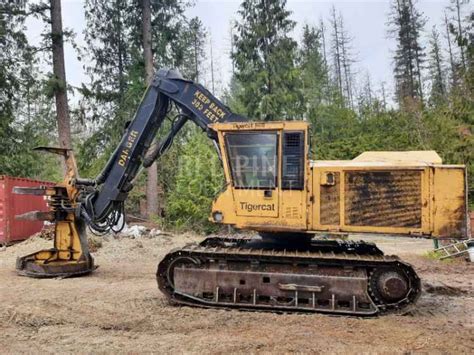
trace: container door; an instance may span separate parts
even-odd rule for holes
[[[468,238],[468,207],[467,203],[466,170],[464,166],[438,166],[434,168],[433,179],[433,199],[434,203],[433,214],[434,236],[438,237],[453,238]]]

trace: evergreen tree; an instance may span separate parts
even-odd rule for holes
[[[436,27],[433,27],[430,40],[429,65],[429,69],[431,81],[431,90],[430,99],[431,103],[436,105],[444,100],[446,95],[445,76],[444,66],[443,64],[444,60],[442,56],[438,31],[437,31]]]
[[[463,7],[465,4],[469,3],[469,0],[450,0],[451,4],[448,8],[453,14],[454,24],[450,24],[450,32],[454,35],[459,48],[460,56],[460,65],[462,70],[465,71],[466,69],[466,60],[465,55],[467,43],[463,27],[462,15],[461,15]]]
[[[239,98],[246,110],[246,114],[252,119],[259,120],[299,119],[303,111],[302,97],[299,85],[299,76],[295,64],[297,52],[297,44],[288,34],[294,29],[295,23],[289,18],[290,13],[286,8],[286,0],[244,0],[240,8],[239,13],[241,20],[237,25],[237,33],[235,37],[235,51],[233,55],[236,70],[235,75],[242,88],[239,94]]]
[[[451,6],[447,7],[451,14],[450,19],[445,13],[446,36],[453,39],[455,46],[451,47],[451,41],[449,46],[452,64],[453,78],[457,79],[453,82],[453,90],[462,95],[469,94],[470,89],[469,82],[472,82],[472,73],[470,69],[472,69],[472,45],[474,33],[473,29],[474,17],[474,11],[469,11],[464,18],[465,7],[469,4],[470,0],[451,0]]]
[[[131,64],[130,34],[129,23],[130,9],[127,0],[116,0],[112,2],[103,0],[85,0],[85,14],[86,24],[85,37],[90,65],[86,67],[86,72],[89,76],[91,82],[88,87],[83,86],[83,93],[86,99],[90,99],[89,106],[91,110],[88,117],[91,122],[98,124],[102,127],[112,121],[116,121],[117,116],[124,101],[128,82],[129,69]],[[114,124],[112,131],[116,128]]]
[[[145,63],[143,55],[142,16],[142,2],[137,0],[116,0],[112,2],[104,0],[86,0],[85,5],[86,30],[85,38],[91,64],[85,68],[90,78],[90,84],[82,87],[86,123],[92,133],[81,149],[83,156],[98,155],[108,156],[113,148],[114,144],[121,136],[124,123],[131,118],[147,84],[145,77]],[[187,56],[180,44],[184,28],[184,1],[178,0],[169,1],[150,1],[151,11],[151,50],[153,54],[153,68],[170,67],[180,67]],[[82,168],[92,173],[101,165],[82,159]]]
[[[455,87],[457,84],[457,71],[455,62],[454,57],[452,45],[451,35],[449,27],[449,23],[448,18],[446,12],[444,13],[445,35],[445,36],[448,46],[447,48],[449,56],[450,72],[451,73],[450,82],[451,86]]]
[[[329,87],[329,72],[327,56],[327,52],[326,47],[327,49],[326,42],[326,30],[324,22],[322,18],[320,20],[319,28],[321,40],[322,52],[324,66],[324,70],[326,74],[326,86]]]
[[[359,91],[357,99],[358,102],[357,107],[362,119],[365,119],[367,114],[374,109],[377,110],[379,109],[379,105],[375,105],[376,101],[373,90],[372,85],[371,78],[369,72],[367,72],[364,79],[365,79]]]
[[[425,21],[421,13],[415,8],[413,0],[393,0],[389,22],[391,26],[391,33],[395,36],[397,43],[397,47],[394,57],[394,73],[396,85],[396,99],[401,106],[405,106],[410,101],[419,102],[423,102],[422,66],[424,61],[425,54],[420,39],[421,34]]]
[[[51,105],[51,99],[46,94],[47,92],[43,74],[39,71],[39,64],[36,55],[39,51],[30,44],[27,39],[25,22],[30,10],[24,1],[3,2],[0,6],[0,58],[0,142],[0,174],[48,179],[56,178],[60,176],[55,170],[57,166],[55,157],[32,153],[32,147],[49,144],[51,140],[56,140],[57,136],[52,134],[56,128],[51,118],[54,114]]]
[[[221,164],[215,150],[210,141],[205,135],[193,126],[190,130],[190,135],[183,147],[178,157],[176,158],[180,168],[177,170],[175,184],[167,196],[168,204],[168,220],[175,227],[181,229],[186,228],[190,228],[194,231],[200,231],[209,232],[216,229],[216,226],[207,221],[213,200],[218,192],[221,190],[224,183]]]
[[[303,32],[299,54],[299,65],[301,73],[301,77],[302,89],[307,111],[312,111],[321,105],[326,99],[325,95],[326,93],[327,75],[321,45],[321,32],[316,28],[306,24],[303,28]]]
[[[182,71],[184,76],[194,81],[199,82],[202,80],[205,72],[204,63],[206,56],[205,50],[206,46],[207,32],[199,18],[195,17],[189,21],[189,27],[186,33],[187,37],[187,46],[188,48],[186,56],[188,59]]]
[[[23,4],[19,2],[7,2],[0,5],[0,45],[2,49],[0,52],[0,139],[2,143],[0,146],[0,174],[9,174],[16,175],[23,170],[23,164],[18,164],[18,156],[24,147],[15,143],[19,132],[15,128],[14,124],[15,118],[21,105],[21,96],[17,94],[21,90],[24,71],[18,69],[22,67],[21,63],[24,63],[28,59],[30,51],[25,33],[25,9]]]

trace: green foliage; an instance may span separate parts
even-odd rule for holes
[[[246,111],[246,115],[255,120],[276,120],[301,118],[303,111],[303,97],[300,89],[299,72],[295,64],[297,52],[297,43],[288,35],[295,28],[295,22],[289,19],[290,12],[285,9],[286,0],[265,1],[244,0],[238,13],[242,19],[237,25],[237,34],[234,39],[236,49],[232,56],[235,62],[236,70],[235,77],[242,88],[238,92],[238,97]]]
[[[50,114],[51,102],[45,94],[45,88],[38,67],[38,60],[34,55],[35,49],[28,43],[25,24],[27,8],[25,2],[17,1],[3,3],[0,7],[0,44],[2,48],[0,54],[0,174],[47,179],[54,179],[58,176],[44,166],[53,167],[57,165],[56,160],[42,154],[32,152],[33,147],[49,143],[55,137],[51,133],[51,119],[47,116]]]
[[[113,2],[102,0],[87,0],[85,4],[85,16],[87,25],[85,35],[89,57],[92,63],[85,69],[91,80],[91,84],[81,88],[84,123],[90,131],[80,148],[78,159],[81,171],[86,177],[98,172],[121,138],[125,123],[133,118],[135,111],[146,88],[144,64],[142,50],[141,3],[133,0],[121,0]],[[186,62],[190,58],[200,61],[202,54],[199,47],[195,50],[199,43],[194,42],[195,37],[205,36],[200,20],[193,19],[187,25],[184,16],[184,11],[189,3],[181,0],[168,0],[166,1],[151,1],[152,45],[156,68],[173,67],[184,68],[186,73],[193,72],[196,66],[194,61]],[[91,156],[98,157],[98,161],[89,159]]]
[[[237,28],[232,54],[236,71],[225,94],[224,101],[234,112],[246,115],[252,120],[307,119],[311,124],[312,159],[350,159],[367,150],[409,150],[432,149],[438,152],[446,163],[467,164],[472,202],[474,186],[474,78],[473,15],[459,26],[459,20],[451,15],[447,27],[453,38],[454,65],[449,72],[453,77],[448,80],[443,45],[435,31],[432,35],[429,54],[429,77],[423,84],[419,75],[423,62],[423,49],[419,39],[423,20],[410,0],[396,1],[391,23],[398,45],[395,55],[394,72],[400,108],[387,109],[385,93],[380,99],[371,87],[369,74],[363,88],[350,82],[352,73],[346,69],[352,61],[348,55],[342,19],[334,15],[333,21],[339,31],[338,48],[340,52],[340,84],[327,63],[323,26],[305,25],[299,45],[290,35],[295,25],[285,7],[286,1],[243,0],[239,13],[241,20]],[[73,124],[80,174],[85,177],[94,177],[102,169],[122,135],[125,122],[131,119],[146,87],[141,41],[140,2],[133,0],[86,0],[85,6],[87,26],[85,36],[89,55],[86,70],[92,82],[80,88],[81,100],[71,116],[77,119]],[[54,180],[62,179],[59,160],[54,156],[31,152],[31,148],[40,145],[55,145],[56,131],[51,96],[61,83],[42,71],[36,50],[30,46],[25,35],[25,3],[8,1],[0,13],[0,75],[0,173]],[[164,213],[160,221],[166,227],[206,232],[217,228],[207,220],[213,198],[223,185],[221,164],[210,140],[189,123],[175,139],[174,143],[158,163],[159,185],[162,189]],[[198,18],[186,20],[184,12],[189,2],[180,0],[152,1],[152,43],[156,68],[177,66],[189,79],[200,79],[204,71],[206,30]],[[138,215],[145,199],[146,172],[139,177],[127,201],[127,211]],[[29,11],[47,20],[47,3],[30,6]],[[422,84],[430,90],[429,105],[419,105]],[[167,120],[158,135],[163,138],[172,123]],[[350,104],[352,94],[357,98],[357,106]],[[455,0],[454,6],[466,6]],[[51,38],[45,38],[44,44],[48,45]]]
[[[328,73],[324,63],[320,39],[321,41],[321,34],[319,30],[306,24],[303,28],[303,31],[301,47],[299,51],[299,65],[301,72],[301,83],[305,104],[314,109],[321,105],[325,100],[327,95]]]
[[[214,148],[210,143],[208,138],[202,133],[194,129],[186,143],[183,147],[177,163],[179,167],[175,179],[175,187],[167,194],[167,219],[171,225],[179,229],[187,228],[196,231],[210,232],[216,229],[216,226],[207,221],[211,208],[211,204],[213,199],[223,186],[223,180],[221,164],[218,158]]]
[[[389,22],[391,26],[390,31],[396,39],[397,43],[397,48],[394,55],[394,76],[396,83],[396,99],[401,106],[409,105],[413,102],[423,101],[422,66],[425,60],[424,48],[421,42],[421,32],[426,21],[421,13],[415,8],[415,2],[411,0],[392,0],[392,12],[389,18]]]
[[[445,76],[443,64],[443,60],[439,35],[435,27],[433,27],[430,40],[429,65],[429,70],[431,78],[431,84],[430,103],[434,105],[444,102],[445,100],[446,93]]]
[[[198,82],[202,80],[204,70],[203,66],[206,56],[205,52],[206,46],[207,33],[202,22],[197,17],[191,19],[185,27],[180,29],[182,35],[173,42],[174,53],[174,66],[180,69],[180,71],[185,78]]]

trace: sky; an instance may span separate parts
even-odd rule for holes
[[[387,27],[386,22],[390,7],[390,1],[375,0],[358,1],[354,0],[336,1],[302,0],[288,0],[287,7],[292,13],[291,17],[296,23],[295,29],[291,35],[297,40],[301,38],[302,27],[305,23],[317,25],[321,18],[328,23],[330,10],[333,5],[343,16],[348,33],[353,39],[352,45],[356,59],[355,69],[359,74],[359,78],[365,77],[368,71],[374,87],[379,87],[383,81],[387,87],[391,87],[393,83],[392,74],[392,56],[396,45],[394,40],[387,35]],[[237,13],[241,0],[195,0],[195,5],[187,10],[186,14],[190,17],[198,16],[208,31],[212,41],[214,65],[214,74],[220,92],[227,85],[231,76],[231,62],[229,58],[230,44],[230,21],[240,19]],[[86,25],[83,10],[83,0],[62,0],[63,27],[74,30],[76,34],[76,41],[81,45],[85,45],[83,34]],[[418,0],[417,8],[427,17],[424,36],[425,41],[434,24],[441,29],[444,10],[449,0]],[[79,62],[73,48],[67,43],[65,50],[67,80],[73,86],[79,86],[83,82],[89,81],[83,70],[84,63]],[[42,25],[39,20],[29,19],[27,23],[29,39],[34,43],[39,42]],[[203,84],[209,86],[209,76]]]

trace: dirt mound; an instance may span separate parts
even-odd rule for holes
[[[428,293],[440,295],[451,296],[460,296],[465,295],[469,292],[459,287],[455,287],[447,285],[443,283],[437,282],[439,283],[434,283],[424,282],[423,285],[423,290]]]

